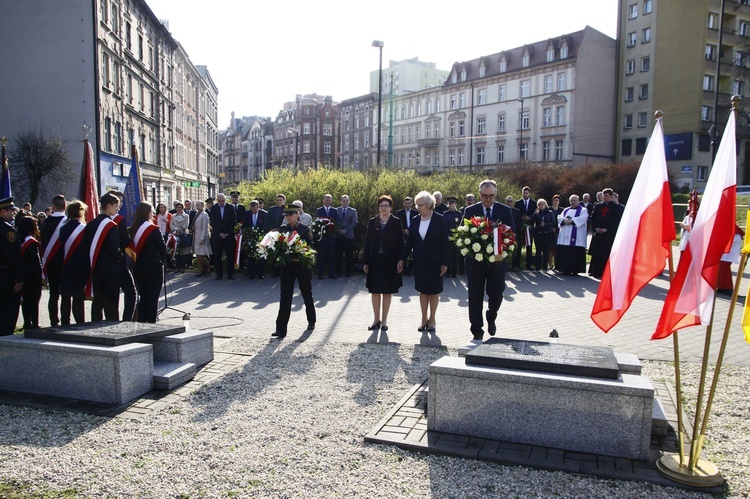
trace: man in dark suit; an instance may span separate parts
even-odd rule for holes
[[[222,255],[226,254],[226,259],[227,275],[228,279],[233,280],[235,243],[234,230],[236,219],[236,211],[234,207],[226,203],[226,195],[220,192],[217,196],[217,203],[211,209],[209,216],[212,229],[212,244],[215,257],[215,262],[216,280],[220,280],[223,278]]]
[[[353,259],[354,231],[358,221],[358,217],[357,210],[350,206],[350,199],[348,195],[342,195],[340,198],[340,205],[337,209],[339,216],[343,222],[336,241],[336,268],[338,276],[342,274],[342,256],[345,256],[346,262],[344,269],[346,277],[350,277],[353,269]]]
[[[519,210],[521,215],[521,224],[518,228],[517,239],[519,245],[523,244],[526,248],[526,270],[533,270],[532,262],[534,261],[532,250],[533,234],[530,226],[531,220],[536,210],[537,206],[536,201],[530,198],[530,187],[524,186],[522,190],[522,198],[515,203],[515,208]],[[513,262],[513,268],[520,270],[520,260],[521,254],[520,250],[514,253]]]
[[[505,204],[511,209],[513,216],[514,224],[516,228],[520,229],[521,225],[521,214],[519,210],[515,208],[515,204],[514,200],[512,196],[508,195],[505,200]],[[516,258],[520,259],[520,244],[516,244],[516,248],[514,249],[512,259],[511,257],[512,262],[504,262],[506,270],[510,267],[511,263],[514,265],[511,270],[514,272],[520,272],[520,268],[515,266]]]
[[[245,213],[243,224],[243,228],[258,228],[264,232],[267,232],[268,213],[260,209],[258,200],[254,200],[250,202],[250,210]],[[265,279],[264,270],[266,260],[262,259],[256,260],[252,255],[247,255],[247,275],[248,279],[254,279],[256,275],[261,279]]]
[[[488,309],[486,313],[489,335],[494,336],[496,332],[496,326],[495,322],[501,305],[505,288],[505,265],[501,262],[494,263],[478,262],[468,256],[465,261],[466,272],[468,281],[468,304],[472,335],[474,340],[482,341],[484,333],[482,312],[485,290],[488,296]],[[495,201],[497,190],[496,183],[491,180],[484,180],[479,184],[480,202],[466,208],[464,216],[469,217],[476,216],[489,218],[495,223],[503,223],[507,225],[515,232],[515,225],[511,208]]]
[[[448,210],[448,206],[443,202],[443,196],[440,191],[436,191],[432,194],[435,199],[436,203],[434,211],[442,215]]]
[[[246,213],[246,209],[243,205],[239,204],[239,198],[241,192],[237,191],[230,192],[231,205],[235,208],[236,212],[236,223],[242,223],[244,219]],[[244,252],[240,252],[239,267],[241,269],[245,267],[245,256],[246,256]]]
[[[41,223],[40,228],[41,245],[43,252],[42,264],[49,289],[48,311],[50,318],[51,326],[57,326],[60,322],[59,306],[60,288],[64,250],[59,243],[59,233],[57,229],[64,218],[66,205],[66,201],[64,195],[57,195],[52,198],[52,214]]]
[[[403,200],[403,208],[397,211],[396,215],[401,221],[404,235],[404,239],[408,238],[413,219],[418,213],[416,209],[412,209],[413,205],[413,199],[407,196]],[[407,275],[412,275],[412,260],[409,260],[405,265],[404,274]]]
[[[191,200],[187,199],[184,202],[184,211],[189,217],[189,224],[188,229],[193,233],[194,226],[194,222],[198,212],[193,208]]]
[[[333,279],[337,278],[335,271],[335,252],[336,236],[335,231],[332,235],[324,236],[321,240],[317,242],[318,258],[318,279],[323,279],[325,270],[327,265],[329,278]],[[332,202],[332,196],[326,193],[323,197],[323,205],[316,210],[316,218],[324,218],[329,220],[334,223],[341,221],[337,210],[331,206]]]
[[[448,209],[443,215],[444,220],[450,237],[452,230],[457,228],[461,224],[463,216],[461,212],[457,208],[457,198],[452,196],[447,197]],[[448,274],[452,277],[457,277],[458,265],[460,254],[459,250],[455,243],[451,241],[449,249],[449,253]]]
[[[268,230],[277,230],[284,222],[284,206],[286,202],[286,198],[284,194],[277,194],[275,199],[276,205],[268,209]]]

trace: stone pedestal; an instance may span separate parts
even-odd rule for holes
[[[583,452],[644,460],[649,459],[649,451],[654,394],[653,386],[648,378],[631,374],[622,374],[615,380],[467,365],[462,358],[444,357],[429,366],[428,429],[438,431]]]

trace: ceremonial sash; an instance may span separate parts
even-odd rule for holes
[[[166,245],[171,254],[170,255],[171,258],[174,258],[175,256],[177,245],[177,238],[171,233],[170,232],[167,236],[167,240]]]
[[[121,222],[125,220],[125,218],[124,216],[120,214],[116,214],[112,219],[118,226],[122,223]]]
[[[240,263],[241,247],[242,239],[242,235],[243,234],[239,233],[235,236],[236,241],[235,248],[234,263],[235,268],[239,268]]]
[[[63,217],[61,221],[58,224],[53,234],[44,251],[42,259],[42,275],[45,280],[47,280],[47,270],[48,262],[54,258],[60,248],[59,236],[61,227],[68,221],[68,217]]]
[[[94,235],[89,253],[90,263],[90,267],[92,275],[95,269],[101,250],[103,244],[109,231],[118,226],[112,219],[103,219],[98,226]],[[85,296],[93,297],[92,277],[90,275],[85,290]]]
[[[573,223],[572,228],[571,237],[569,246],[576,246],[577,230],[577,225]],[[581,207],[580,203],[576,209],[575,217],[579,217],[582,210],[582,205]],[[569,207],[564,210],[563,214],[563,218],[566,218],[566,214],[572,209]]]
[[[31,236],[27,236],[24,240],[21,247],[21,251],[22,257],[24,256],[27,249],[34,243],[39,244],[37,240]]]
[[[531,226],[527,225],[525,229],[525,242],[526,246],[531,246],[531,244],[533,240],[531,233]]]
[[[136,258],[140,253],[148,237],[154,230],[158,229],[158,226],[149,221],[144,221],[138,229],[129,247],[135,252]]]
[[[74,254],[76,249],[82,240],[85,227],[85,224],[79,222],[79,225],[75,227],[73,231],[66,241],[64,249],[64,261],[63,265],[66,265],[73,253]]]

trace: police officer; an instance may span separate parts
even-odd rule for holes
[[[280,338],[286,337],[287,327],[290,316],[294,289],[294,280],[298,281],[299,289],[304,301],[308,324],[307,329],[310,331],[314,330],[316,321],[316,314],[312,292],[312,268],[303,266],[301,262],[290,261],[281,268],[280,281],[280,306],[276,322],[276,331],[270,336]],[[280,233],[290,233],[294,231],[312,247],[312,239],[309,226],[299,223],[299,214],[300,206],[295,204],[289,204],[284,206],[285,223],[278,229]]]
[[[0,336],[13,334],[17,323],[20,306],[21,291],[23,286],[23,275],[22,270],[21,243],[13,226],[12,222],[18,209],[15,205],[13,196],[0,200]]]
[[[462,212],[458,210],[457,205],[458,199],[453,196],[447,197],[448,209],[443,215],[450,236],[452,230],[457,228],[461,223],[463,216]],[[459,251],[454,242],[451,242],[449,249],[449,255],[448,272],[451,277],[457,277],[457,270],[460,257]]]

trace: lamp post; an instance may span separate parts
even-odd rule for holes
[[[387,165],[390,169],[393,163],[393,102],[393,72],[391,72],[390,79],[390,93],[389,116],[389,125],[388,148],[388,161]]]
[[[377,153],[376,166],[380,166],[381,144],[381,131],[382,109],[381,110],[382,102],[382,53],[384,45],[383,41],[376,40],[372,42],[372,46],[379,48],[379,63],[378,86],[378,118],[377,131],[378,135],[377,140]]]
[[[294,134],[294,173],[298,172],[297,171],[297,150],[299,133],[299,129],[293,128],[289,128],[286,133]]]
[[[523,109],[524,99],[519,97],[518,101],[520,102],[519,125],[520,131],[519,154],[519,162],[523,161],[523,157],[522,153],[523,147]]]

